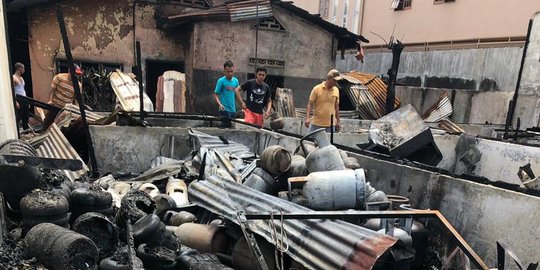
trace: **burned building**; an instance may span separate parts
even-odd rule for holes
[[[71,1],[62,4],[74,59],[82,64],[83,68],[103,64],[108,70],[119,69],[130,71],[135,64],[135,42],[140,41],[144,84],[149,96],[154,100],[158,78],[165,70],[174,70],[186,73],[187,99],[187,110],[191,112],[216,113],[211,96],[216,81],[221,75],[223,61],[232,60],[235,64],[237,78],[242,81],[252,78],[256,64],[269,68],[267,82],[273,87],[286,87],[295,90],[297,106],[304,106],[312,87],[323,79],[327,70],[335,66],[335,55],[338,50],[356,47],[356,41],[363,38],[307,12],[289,3],[280,1],[212,1],[147,1],[134,3],[127,1]],[[52,77],[65,66],[65,56],[56,19],[55,8],[51,1],[12,1],[11,8],[25,8],[28,20],[28,46],[34,97],[39,100],[46,101]]]

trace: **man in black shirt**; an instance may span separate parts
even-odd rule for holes
[[[236,96],[244,110],[245,118],[244,117],[245,122],[257,125],[257,126],[262,127],[264,118],[270,117],[272,107],[272,103],[270,87],[264,82],[267,74],[266,68],[262,67],[258,67],[256,70],[256,79],[249,80],[236,88]],[[241,98],[240,91],[246,91],[246,104]]]

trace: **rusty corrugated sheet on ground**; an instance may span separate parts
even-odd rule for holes
[[[61,113],[57,116],[56,123],[59,127],[65,127],[69,126],[72,122],[80,117],[80,113],[79,106],[74,104],[66,104]],[[87,122],[91,123],[110,115],[110,113],[104,112],[96,112],[85,110]]]
[[[279,116],[282,117],[296,117],[296,112],[294,104],[294,97],[292,89],[284,88],[276,88],[276,99],[275,106]]]
[[[229,20],[233,22],[248,20],[253,20],[257,18],[268,18],[273,16],[272,6],[269,0],[265,0],[258,1],[252,0],[249,1],[243,1],[229,4],[205,10],[197,11],[184,14],[174,15],[167,18],[169,22],[175,23],[179,23],[209,20]]]
[[[345,119],[358,119],[359,115],[359,112],[357,111],[344,111],[340,110],[340,118]],[[296,116],[296,117],[304,119],[306,116],[306,109],[304,108],[295,108]],[[311,112],[311,116],[313,116],[313,109]]]
[[[440,122],[439,120],[438,127],[441,129],[451,133],[455,133],[459,134],[464,133],[466,132],[460,127],[459,126],[448,119],[442,119]]]
[[[397,239],[383,234],[379,234],[368,229],[339,220],[333,221],[325,219],[317,220],[290,220],[284,220],[283,225],[287,235],[289,247],[287,253],[290,257],[299,262],[309,269],[371,269],[377,260],[382,254],[396,243]],[[305,213],[314,211],[294,203],[271,196],[234,182],[214,175],[205,180],[192,183],[189,187],[189,197],[192,202],[214,213],[221,215],[238,224],[237,215],[238,210],[248,213],[276,213],[275,227],[281,226],[278,220],[280,212],[287,213]],[[271,234],[272,228],[267,220],[254,220],[248,222],[251,230],[271,243],[276,244]]]
[[[422,115],[422,119],[423,119],[427,122],[436,122],[449,116],[453,113],[452,105],[447,93],[445,90],[441,95],[429,109]]]
[[[387,85],[378,77],[372,74],[357,72],[350,72],[348,73],[344,73],[346,79],[350,77],[354,78],[367,88],[371,94],[372,98],[370,98],[366,95],[361,96],[363,97],[362,104],[371,104],[365,109],[370,111],[372,110],[376,110],[376,113],[371,113],[380,117],[370,119],[377,119],[381,117],[385,114],[386,108],[386,101]],[[399,98],[395,97],[395,108],[399,108],[401,104]],[[373,99],[377,103],[373,104]],[[348,82],[354,83],[354,81],[350,81]]]
[[[66,176],[72,181],[79,179],[89,171],[89,169],[61,131],[56,124],[52,124],[48,130],[42,135],[36,137],[29,141],[32,146],[37,149],[38,156],[47,158],[70,159],[79,159],[83,164],[83,169],[76,171],[63,170]]]
[[[190,129],[189,134],[194,140],[192,141],[194,145],[192,149],[199,149],[202,147],[213,150],[218,150],[224,154],[230,154],[234,155],[239,158],[252,158],[256,155],[245,145],[228,140],[222,137],[213,136],[199,131]]]

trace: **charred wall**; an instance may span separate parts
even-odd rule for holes
[[[502,91],[511,91],[515,90],[523,47],[504,47],[502,48],[482,48],[451,50],[427,51],[406,51],[402,53],[398,75],[398,81],[404,85],[409,86],[458,89],[467,90]],[[347,53],[344,60],[338,58],[337,63],[338,68],[347,71],[353,70],[386,76],[387,70],[391,67],[392,57],[391,52],[383,52],[367,51],[364,64],[356,60],[353,53]]]
[[[67,2],[62,6],[71,47],[74,59],[80,61],[118,64],[129,72],[134,64],[134,45],[133,11],[131,1],[108,1],[104,0],[90,1],[75,0]],[[47,101],[51,81],[55,71],[55,59],[65,59],[65,54],[56,17],[54,4],[29,9],[27,14],[29,26],[29,47],[34,88],[34,97],[43,101]],[[136,9],[135,34],[135,39],[141,42],[143,73],[145,68],[144,61],[149,60],[184,61],[184,50],[182,43],[184,39],[189,39],[184,33],[168,34],[156,28],[155,21],[157,6],[145,4],[138,4]]]

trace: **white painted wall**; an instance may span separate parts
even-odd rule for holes
[[[11,82],[11,76],[9,70],[8,52],[6,34],[6,27],[4,14],[5,10],[5,1],[0,2],[0,59],[3,59],[0,62],[0,143],[9,139],[13,139],[17,138],[17,129],[15,114],[13,106],[13,100]]]

